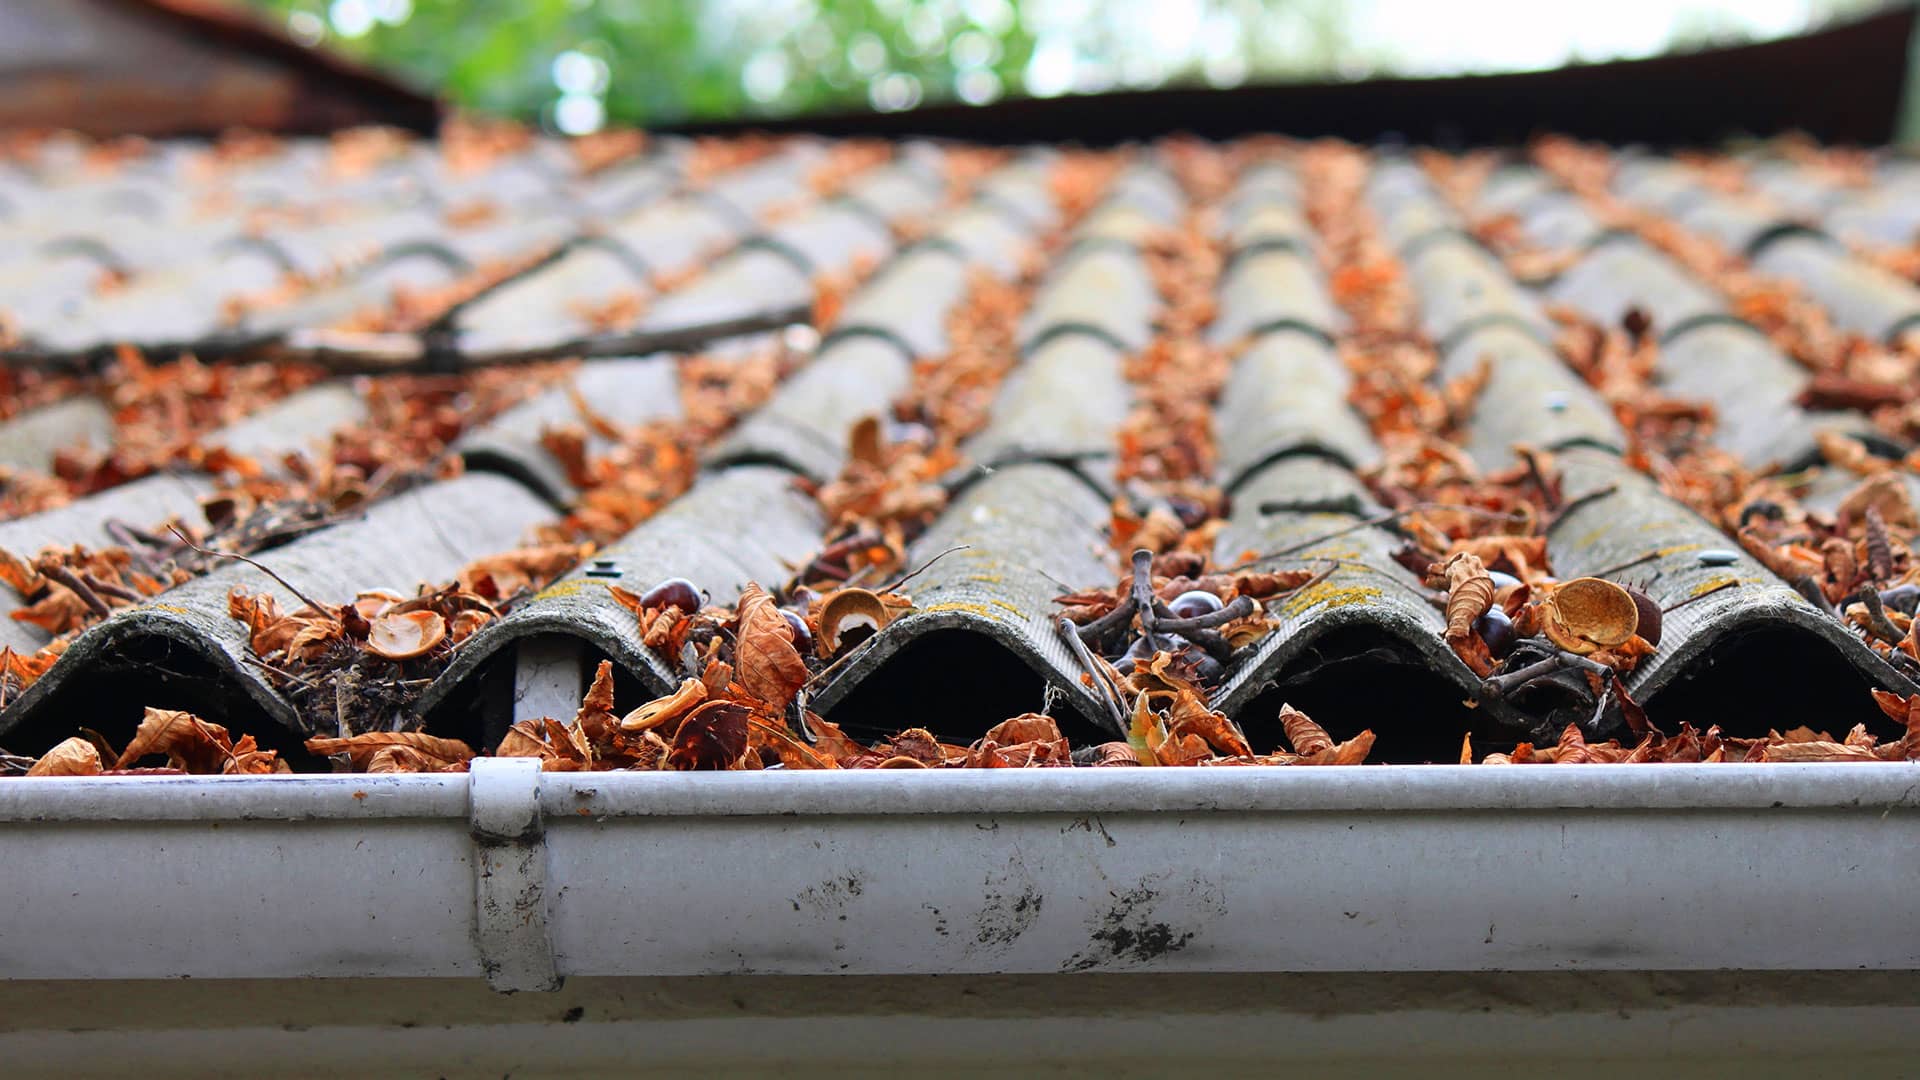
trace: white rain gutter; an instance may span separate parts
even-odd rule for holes
[[[477,759],[471,776],[6,780],[0,783],[0,978],[15,980],[485,977],[496,990],[552,990],[567,976],[1151,972],[1811,971],[1920,969],[1920,936],[1897,932],[1920,921],[1920,765],[1410,766],[736,774],[540,774],[529,761]]]

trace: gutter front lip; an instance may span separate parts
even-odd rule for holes
[[[1920,763],[1755,765],[1405,766],[694,774],[542,773],[533,758],[476,758],[468,775],[10,779],[0,783],[0,979],[484,978],[497,991],[554,991],[569,976],[1049,974],[1087,972],[1920,971],[1920,944],[1894,930],[1920,919],[1913,853],[1920,840]]]
[[[537,786],[541,812],[549,818],[887,816],[1125,813],[1302,813],[1331,812],[1856,810],[1867,806],[1889,812],[1920,808],[1920,763],[1537,765],[1378,765],[1311,767],[1043,769],[994,770],[677,773],[542,773]],[[466,818],[470,777],[458,774],[388,776],[12,778],[0,782],[0,823],[296,821]]]

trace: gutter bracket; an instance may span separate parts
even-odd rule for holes
[[[503,993],[558,990],[561,985],[548,922],[547,853],[539,802],[541,772],[537,758],[474,758],[470,768],[470,828],[475,847],[475,943],[490,988]]]

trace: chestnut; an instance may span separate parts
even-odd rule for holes
[[[701,594],[695,585],[685,578],[675,577],[663,580],[645,592],[641,597],[641,606],[651,609],[670,606],[679,608],[684,614],[693,614],[702,606]]]

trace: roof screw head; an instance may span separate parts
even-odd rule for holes
[[[1699,565],[1705,567],[1723,567],[1735,564],[1739,558],[1739,553],[1728,549],[1707,549],[1697,552],[1696,559]]]
[[[1544,407],[1551,413],[1561,413],[1566,411],[1570,403],[1568,395],[1562,391],[1550,391],[1543,396]]]
[[[610,559],[594,559],[589,569],[585,572],[585,576],[600,578],[618,578],[623,576],[623,571],[619,569],[616,562]]]

